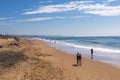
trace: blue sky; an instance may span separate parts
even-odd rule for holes
[[[9,34],[19,34],[38,35],[54,35],[73,36],[120,36],[120,0],[0,0],[0,34],[4,34],[5,32]]]

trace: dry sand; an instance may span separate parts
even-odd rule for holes
[[[2,46],[2,48],[0,48],[0,80],[120,80],[120,68],[113,65],[96,61],[86,58],[82,56],[82,65],[80,66],[76,66],[76,56],[61,51],[49,46],[45,43],[41,41],[30,40],[20,39],[17,41],[13,39],[10,39],[6,40],[0,39],[0,46]]]

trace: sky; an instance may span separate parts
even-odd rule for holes
[[[9,34],[22,35],[50,35],[69,36],[120,36],[120,0],[0,0],[0,34],[5,34],[5,33]]]

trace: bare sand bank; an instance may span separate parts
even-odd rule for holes
[[[0,49],[0,80],[120,80],[120,68],[118,68],[112,65],[88,59],[89,58],[82,57],[82,66],[77,67],[76,64],[76,56],[61,51],[49,46],[45,43],[41,41],[30,40],[20,39],[17,41],[13,39],[5,40],[0,39],[0,45],[2,46]]]

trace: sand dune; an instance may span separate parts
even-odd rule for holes
[[[100,62],[89,59],[83,56],[82,57],[82,65],[80,66],[76,66],[76,59],[75,55],[72,55],[61,51],[49,46],[45,43],[41,41],[30,40],[22,39],[18,40],[20,41],[13,40],[15,39],[4,40],[0,39],[0,46],[1,44],[2,48],[0,48],[0,80],[120,80],[120,68],[113,65]],[[18,45],[16,45],[12,43],[16,43]]]

